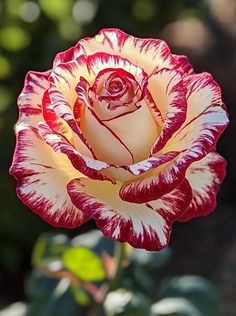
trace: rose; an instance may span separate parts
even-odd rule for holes
[[[17,193],[24,203],[52,225],[73,228],[78,226],[90,219],[94,219],[105,236],[148,250],[159,250],[168,244],[171,226],[174,221],[185,221],[196,216],[206,215],[215,208],[218,188],[225,175],[225,160],[215,152],[216,141],[228,123],[227,113],[221,99],[221,89],[208,73],[195,74],[186,57],[173,55],[164,41],[153,39],[141,39],[130,36],[117,29],[107,29],[101,31],[97,37],[80,40],[75,46],[56,56],[52,70],[42,73],[30,71],[26,76],[25,85],[18,101],[19,109],[19,120],[16,126],[17,143],[12,166],[10,172],[18,179]]]

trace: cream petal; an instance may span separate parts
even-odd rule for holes
[[[74,178],[79,176],[84,177],[84,175],[80,174],[71,164],[66,155],[59,153],[55,153],[42,139],[37,132],[35,128],[26,123],[20,122],[16,127],[17,144],[10,172],[17,180],[17,193],[21,200],[37,214],[50,223],[51,225],[70,228],[77,227],[87,221],[87,217],[73,204],[66,190],[67,184]]]
[[[148,204],[138,204],[122,201],[119,196],[120,185],[113,185],[107,182],[103,182],[93,181],[89,179],[74,179],[68,185],[68,191],[74,204],[81,209],[88,216],[94,219],[101,230],[108,238],[116,239],[122,242],[127,242],[137,248],[144,248],[148,250],[159,250],[165,247],[168,243],[172,223],[186,208],[191,200],[187,197],[188,191],[185,184],[176,188],[170,194]]]
[[[112,131],[103,123],[87,108],[85,108],[83,115],[81,118],[81,124],[80,122],[81,129],[85,137],[92,148],[97,158],[100,160],[110,164],[123,165],[133,164],[133,156],[129,148],[127,148],[118,135],[117,135]]]
[[[116,54],[122,57],[129,59],[129,61],[142,68],[149,74],[151,74],[155,67],[156,68],[160,69],[165,67],[173,69],[176,65],[176,61],[171,54],[169,49],[167,45],[164,41],[157,39],[143,39],[134,37],[127,34],[118,29],[105,29],[100,31],[98,35],[93,38],[87,38],[80,41],[80,44],[84,49],[87,55],[92,54],[96,52],[103,52],[112,54]]]
[[[225,159],[215,152],[211,152],[205,157],[201,160],[194,163],[189,167],[186,173],[186,178],[189,182],[192,189],[193,197],[191,202],[188,208],[184,214],[180,216],[179,221],[186,221],[194,217],[203,216],[207,215],[215,209],[216,205],[216,199],[219,187],[224,178],[226,174],[226,163]]]
[[[118,137],[125,143],[132,153],[134,158],[134,162],[138,162],[141,161],[149,156],[150,150],[158,137],[158,129],[155,121],[146,103],[142,100],[141,107],[136,110],[136,111],[129,114],[124,115],[117,118],[104,123],[116,134],[120,136]]]

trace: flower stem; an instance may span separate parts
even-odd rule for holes
[[[115,244],[114,254],[114,258],[116,263],[116,269],[114,277],[112,281],[111,282],[110,288],[113,290],[119,285],[120,277],[122,270],[122,264],[126,256],[125,245],[126,244],[116,241]]]

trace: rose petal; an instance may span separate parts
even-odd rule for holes
[[[109,127],[127,146],[133,154],[134,162],[139,162],[148,157],[151,149],[153,145],[158,137],[158,129],[155,121],[146,103],[142,102],[139,109],[134,112],[124,115],[112,120],[105,122],[105,125]]]
[[[175,70],[166,69],[162,69],[159,71],[154,73],[150,76],[149,81],[148,88],[157,107],[161,113],[163,121],[162,131],[159,137],[153,147],[151,153],[152,155],[158,152],[167,142],[172,136],[180,127],[184,122],[186,118],[187,104],[186,98],[185,96],[186,90],[183,84],[182,76],[179,72]]]
[[[176,62],[174,58],[171,54],[170,49],[164,41],[157,39],[147,39],[137,38],[129,35],[125,33],[118,29],[104,29],[99,32],[99,34],[93,38],[87,38],[79,42],[83,47],[87,55],[93,54],[95,52],[101,52],[101,51],[112,54],[116,54],[120,56],[129,59],[133,63],[143,68],[147,73],[147,74],[151,74],[154,68],[158,67],[158,69],[166,67],[172,69],[176,67]]]
[[[191,120],[195,118],[208,108],[211,105],[216,105],[214,104],[222,105],[222,99],[221,90],[218,84],[213,80],[212,76],[208,73],[204,72],[205,73],[196,74],[183,78],[184,82],[184,86],[186,86],[187,91],[186,95],[188,104],[187,115],[186,119],[185,124],[188,124]]]
[[[42,119],[42,111],[41,107],[43,94],[48,89],[49,85],[48,79],[51,71],[43,72],[37,72],[31,71],[27,73],[23,89],[18,98],[19,116],[19,121],[29,122],[34,125]]]
[[[61,52],[57,54],[54,60],[53,68],[57,67],[58,65],[62,63],[66,63],[76,59],[81,56],[86,54],[84,48],[78,43],[73,47],[68,49],[68,50]]]
[[[68,185],[68,191],[74,204],[82,210],[88,216],[94,219],[105,236],[116,239],[122,242],[127,242],[137,248],[143,248],[154,251],[163,249],[168,243],[172,221],[184,211],[191,201],[191,190],[187,181],[173,191],[169,194],[160,199],[149,204],[143,204],[139,205],[122,201],[119,197],[119,186],[104,182],[93,181],[89,179],[74,179]]]
[[[101,174],[100,170],[109,167],[105,162],[99,161],[81,154],[70,144],[60,135],[53,132],[46,123],[40,122],[38,125],[38,129],[40,134],[48,145],[50,145],[55,152],[62,153],[68,156],[73,166],[82,173],[87,176],[93,179],[105,180],[114,181],[108,177]]]
[[[88,219],[71,201],[66,190],[66,185],[70,180],[79,175],[78,171],[74,169],[66,156],[59,153],[54,153],[50,147],[42,140],[33,127],[25,123],[19,123],[16,127],[17,143],[13,161],[10,172],[17,180],[17,193],[20,199],[37,214],[52,225],[56,226],[72,228],[81,225]]]
[[[81,128],[85,136],[95,153],[96,157],[101,160],[113,165],[122,166],[127,165],[131,165],[136,162],[140,161],[149,154],[150,150],[156,139],[158,134],[158,130],[154,120],[151,115],[147,107],[145,103],[140,108],[130,114],[126,113],[126,114],[110,121],[104,122],[97,117],[94,112],[85,108],[84,115],[81,119]],[[140,126],[140,121],[142,121],[142,126]],[[138,129],[140,133],[136,133]]]
[[[172,54],[172,57],[173,55],[175,59],[177,64],[179,64],[178,68],[176,69],[179,70],[182,74],[184,76],[188,76],[194,73],[194,70],[192,66],[189,62],[188,57],[184,55],[178,55]]]
[[[186,156],[188,160],[192,156],[192,162],[200,159],[215,148],[217,140],[222,133],[226,127],[228,123],[228,116],[222,104],[213,104],[207,108],[200,114],[187,124],[186,124],[179,130],[176,133],[170,140],[165,147],[164,150],[166,152],[177,150],[181,151],[186,149]]]
[[[76,106],[78,105],[77,96],[75,89],[79,79],[79,75],[88,76],[88,71],[86,63],[86,59],[84,55],[82,55],[75,61],[63,64],[61,64],[53,69],[53,71],[49,79],[50,81],[50,87],[48,90],[48,96],[49,102],[44,102],[43,106],[44,110],[44,118],[51,129],[57,133],[60,132],[57,128],[58,122],[62,125],[68,125],[69,128],[73,137],[73,141],[75,146],[82,154],[96,158],[92,149],[86,140],[80,128],[79,122],[80,118],[75,118],[75,114],[81,114],[77,110]]]
[[[162,162],[160,165],[155,168],[145,177],[129,183],[124,184],[121,188],[119,193],[122,200],[134,203],[144,203],[152,201],[158,199],[164,195],[170,192],[178,185],[184,180],[186,168],[189,166],[188,161],[186,163],[182,158],[185,153],[173,152],[167,155],[163,155]],[[171,160],[165,159],[167,157]]]
[[[89,87],[88,98],[94,111],[98,116],[101,119],[106,121],[135,111],[138,107],[137,103],[145,96],[146,87],[147,83],[147,79],[141,81],[142,86],[141,87],[132,74],[122,69],[116,69],[108,68],[99,72],[92,87]],[[120,86],[119,90],[115,91],[111,90],[111,85],[115,82]]]
[[[121,166],[111,165],[107,168],[102,171],[102,173],[111,177],[117,180],[125,182],[140,179],[140,176],[144,174],[149,172],[149,176],[152,170],[172,160],[179,155],[179,152],[170,152],[165,154],[157,156],[158,157],[150,157],[144,160],[134,164],[126,166]]]
[[[116,133],[111,130],[105,123],[101,121],[91,108],[86,107],[83,114],[80,125],[84,135],[92,148],[95,154],[98,159],[107,163],[108,164],[114,164],[118,165],[122,164],[126,164],[128,165],[133,163],[134,159],[132,152]]]
[[[182,221],[186,221],[194,217],[206,215],[213,211],[216,206],[216,198],[219,188],[220,183],[222,182],[226,174],[226,161],[218,153],[212,152],[205,157],[199,161],[192,164],[187,170],[186,177],[190,184],[192,188],[193,196],[191,203],[186,211],[178,220]]]
[[[85,103],[86,107],[81,120],[81,128],[88,142],[93,149],[97,158],[110,164],[123,165],[128,165],[143,160],[148,154],[158,135],[158,130],[154,119],[145,102],[140,103],[140,108],[130,114],[128,112],[123,115],[108,121],[102,121],[93,108],[88,98],[89,83],[85,78],[81,78],[76,88],[79,99]],[[95,54],[88,57],[88,67],[91,73],[97,74],[107,66],[113,68],[123,68],[135,77],[139,78],[139,84],[143,88],[146,81],[146,75],[142,70],[124,59],[117,56],[106,54]],[[132,118],[132,124],[129,123]]]
[[[81,153],[92,157],[92,155],[90,151],[89,151],[87,147],[85,147],[83,143],[81,145],[81,141],[78,136],[70,127],[65,120],[58,116],[54,111],[52,107],[51,100],[50,101],[48,90],[45,91],[42,102],[42,107],[43,117],[48,126],[54,131],[59,134],[66,138],[66,140],[78,149],[79,147]]]
[[[87,66],[87,57],[83,55],[74,60],[70,62],[62,63],[53,69],[49,79],[50,81],[50,89],[49,94],[53,93],[52,94],[52,98],[54,90],[59,91],[63,96],[67,103],[73,108],[77,98],[77,94],[76,93],[75,88],[81,76],[87,78],[89,81],[90,79],[94,80],[94,76],[90,77],[89,72]],[[56,93],[55,99],[57,95]],[[58,111],[59,113],[59,108]]]
[[[143,87],[145,82],[147,81],[147,75],[143,69],[139,66],[133,63],[129,60],[119,55],[104,53],[106,52],[99,52],[88,56],[87,59],[87,65],[90,75],[94,75],[95,78],[98,75],[100,71],[107,68],[118,69],[122,69],[134,76],[140,87]]]
[[[179,151],[179,155],[169,163],[161,166],[155,170],[155,174],[141,180],[123,186],[120,193],[122,199],[129,201],[134,201],[137,203],[141,203],[158,198],[164,194],[169,192],[184,179],[187,168],[194,162],[204,157],[208,152],[212,151],[215,147],[217,140],[227,125],[228,121],[227,113],[221,105],[213,104],[208,107],[199,115],[179,130],[169,141],[164,148],[165,152],[167,153],[175,151]]]
[[[19,113],[19,119],[16,128],[17,143],[10,172],[18,181],[17,188],[17,194],[25,204],[51,224],[56,226],[71,227],[75,227],[80,225],[88,219],[72,204],[66,190],[66,185],[73,177],[78,176],[78,171],[74,169],[66,156],[61,154],[55,154],[51,149],[39,136],[37,130],[37,125],[39,121],[43,119],[42,114],[42,100],[44,92],[48,89],[49,85],[48,79],[51,71],[42,73],[29,71],[26,77],[24,87],[18,99]]]
[[[187,97],[188,107],[186,121],[182,126],[173,136],[165,146],[164,151],[165,152],[176,150],[186,150],[186,154],[184,160],[191,160],[193,162],[200,159],[210,152],[215,149],[216,142],[228,124],[228,116],[221,98],[221,92],[219,87],[209,74],[205,73],[197,75],[189,76],[184,79],[187,90]]]

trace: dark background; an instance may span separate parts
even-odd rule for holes
[[[236,218],[235,214],[236,150],[235,142],[236,132],[236,94],[235,90],[236,80],[236,0],[167,0],[163,1],[145,0],[79,0],[43,0],[35,1],[13,0],[0,0],[0,153],[0,176],[1,182],[0,199],[1,203],[0,218],[0,307],[12,302],[24,299],[24,281],[30,270],[30,257],[33,246],[40,233],[47,231],[62,231],[72,236],[90,228],[92,224],[87,224],[80,229],[69,231],[52,228],[29,210],[17,199],[15,192],[15,182],[8,173],[15,143],[13,128],[18,116],[16,99],[22,88],[25,74],[29,70],[43,71],[51,68],[55,54],[71,46],[82,37],[95,35],[102,27],[118,27],[130,34],[140,37],[162,38],[168,42],[173,52],[187,55],[197,72],[209,71],[222,88],[224,101],[227,105],[230,115],[231,124],[218,142],[218,151],[228,160],[228,174],[219,193],[217,210],[207,217],[193,220],[187,223],[175,223],[171,239],[172,259],[162,272],[174,275],[197,274],[210,278],[219,290],[223,302],[222,316],[236,315]]]

